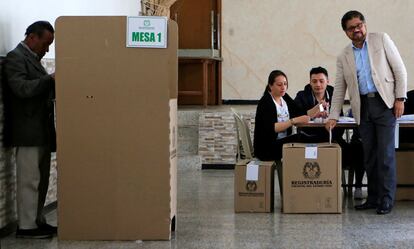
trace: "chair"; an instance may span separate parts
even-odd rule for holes
[[[243,159],[252,159],[254,158],[253,149],[252,143],[250,135],[250,131],[246,123],[235,109],[231,108],[231,110],[235,119],[236,124],[237,138],[237,154],[238,160]]]
[[[344,163],[344,160],[342,160],[342,184],[344,195],[347,196],[347,195],[352,196],[352,192],[354,184],[353,185],[355,173],[355,169],[352,163]],[[353,132],[349,129],[345,129],[345,140],[347,144],[347,145],[351,142],[351,138],[353,134]],[[353,109],[349,109],[345,114],[344,116],[347,117],[353,117],[352,110]],[[352,158],[352,155],[344,155],[344,151],[343,154],[343,158],[348,157]],[[346,179],[345,172],[347,169],[348,171],[348,180]],[[346,149],[349,150],[349,148]]]
[[[405,103],[404,115],[413,114],[414,114],[414,90],[411,90],[407,92],[407,99]]]

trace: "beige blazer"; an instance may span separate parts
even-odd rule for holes
[[[394,43],[386,33],[368,33],[366,39],[368,46],[368,51],[371,69],[371,74],[376,88],[386,105],[390,108],[394,107],[395,98],[406,98],[407,86],[407,71],[400,55]],[[361,104],[353,50],[351,43],[342,52],[337,59],[337,68],[334,94],[333,94],[329,119],[338,119],[344,102],[346,90],[348,90],[352,111],[357,124],[360,124],[360,108]]]

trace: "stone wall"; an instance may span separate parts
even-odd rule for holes
[[[236,163],[237,155],[237,136],[235,120],[231,111],[219,112],[206,110],[200,114],[199,121],[199,144],[198,151],[201,158],[201,163],[204,165],[219,165],[228,164],[233,165]],[[240,112],[242,117],[246,122],[250,130],[250,135],[253,142],[253,136],[255,120],[254,121],[255,111]]]
[[[383,0],[350,0],[346,1],[328,0],[307,1],[303,0],[224,0],[222,4],[222,93],[223,99],[257,100],[261,97],[267,82],[267,78],[272,69],[281,69],[286,73],[289,79],[289,87],[288,92],[293,98],[309,81],[309,69],[319,65],[328,68],[332,86],[335,84],[336,64],[336,57],[350,41],[342,30],[340,23],[342,16],[348,10],[357,9],[365,15],[368,32],[387,32],[395,43],[406,65],[409,77],[414,71],[414,59],[413,46],[414,34],[412,30],[414,5],[414,1],[400,0],[389,1]],[[408,81],[408,89],[414,89],[414,81]]]
[[[0,84],[0,151],[0,228],[4,227],[8,224],[16,220],[16,209],[15,182],[15,162],[13,154],[13,150],[9,148],[4,148],[3,143],[3,132],[4,114],[2,96],[2,88]],[[2,79],[2,63],[4,60],[4,58],[0,57],[0,83]]]

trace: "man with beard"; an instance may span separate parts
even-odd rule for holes
[[[396,121],[404,112],[404,102],[406,98],[407,86],[407,72],[401,57],[394,43],[386,33],[367,33],[366,25],[364,16],[359,11],[349,11],[342,17],[341,24],[345,34],[353,42],[344,49],[337,59],[337,69],[336,82],[329,119],[325,126],[327,130],[334,128],[341,112],[346,90],[348,90],[352,110],[361,135],[364,152],[364,163],[368,178],[368,196],[365,203],[355,206],[356,210],[376,209],[377,214],[386,214],[391,212],[394,204],[396,188],[396,167],[394,141]]]

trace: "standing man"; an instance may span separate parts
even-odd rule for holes
[[[403,114],[407,87],[407,72],[401,57],[395,45],[388,35],[384,33],[367,33],[366,25],[364,16],[359,11],[349,11],[342,18],[341,22],[343,30],[352,43],[344,49],[337,59],[337,71],[336,82],[331,111],[326,127],[328,130],[334,128],[338,119],[344,100],[346,90],[348,89],[351,105],[355,120],[359,126],[364,152],[364,162],[368,178],[368,196],[365,203],[355,206],[356,210],[376,209],[377,214],[386,214],[391,212],[394,204],[396,188],[396,167],[394,143],[396,119]]]
[[[16,148],[17,186],[17,200],[18,228],[16,232],[16,238],[48,238],[56,234],[57,228],[47,224],[45,218],[42,213],[48,188],[51,154],[56,148],[56,138],[54,126],[54,112],[53,103],[55,84],[54,74],[48,74],[40,62],[45,53],[49,51],[49,47],[54,39],[54,30],[51,24],[45,21],[39,21],[32,24],[27,28],[24,41],[20,42],[15,49],[8,53],[4,65],[4,71],[5,125],[5,143]]]

